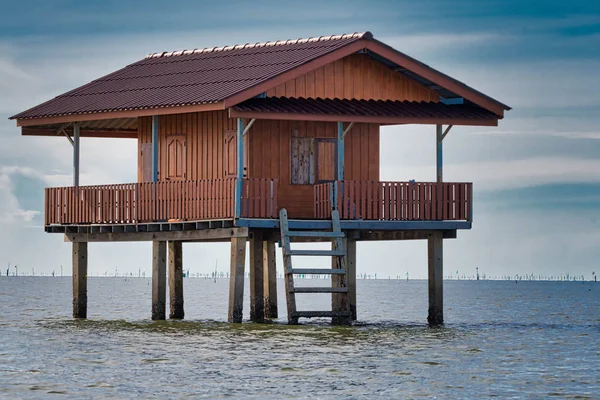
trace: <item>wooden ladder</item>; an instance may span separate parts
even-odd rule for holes
[[[348,287],[346,256],[345,236],[341,229],[338,210],[332,210],[332,231],[289,231],[287,212],[285,208],[280,210],[280,221],[281,243],[284,265],[288,318],[289,324],[298,324],[299,317],[306,318],[325,317],[332,318],[332,324],[349,324],[351,320],[351,314],[348,296]],[[299,293],[332,293],[332,311],[297,311],[296,306],[296,300],[295,295]],[[292,268],[292,256],[332,256],[332,268],[328,269],[322,268]],[[294,274],[317,275],[332,275],[332,287],[294,287]],[[332,245],[332,250],[291,250],[291,237],[299,237],[308,238],[313,241],[330,241]]]

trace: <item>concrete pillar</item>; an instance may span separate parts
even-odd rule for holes
[[[246,248],[246,237],[237,237],[231,239],[231,251],[230,274],[229,310],[228,311],[228,321],[234,323],[241,323],[243,316],[243,302],[244,280]]]
[[[174,319],[183,319],[184,317],[183,277],[182,258],[182,241],[168,241],[168,257],[169,269],[168,273],[169,281],[170,311],[169,318]]]
[[[437,326],[443,324],[443,231],[433,231],[428,237],[428,285],[429,299],[428,322],[430,326]]]
[[[356,239],[347,239],[347,281],[349,291],[348,294],[348,299],[350,310],[352,314],[352,320],[357,320],[357,310],[356,287]]]
[[[255,230],[251,233],[250,240],[250,317],[251,321],[256,322],[264,322],[264,310],[265,306],[264,301],[264,284],[263,251],[263,231]]]
[[[265,318],[278,318],[277,284],[276,267],[276,253],[275,242],[271,241],[263,241],[263,263],[264,285]]]
[[[87,318],[87,273],[88,255],[87,242],[72,242],[72,260],[73,266],[72,278],[73,294],[73,318]]]
[[[164,320],[166,312],[166,241],[153,241],[153,253],[152,276],[152,320]]]

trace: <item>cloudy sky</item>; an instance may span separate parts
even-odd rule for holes
[[[236,1],[208,2],[107,0],[92,1],[21,1],[4,4],[0,19],[0,269],[5,273],[9,261],[23,272],[50,273],[64,267],[64,274],[70,273],[70,245],[64,243],[62,235],[42,232],[43,187],[71,184],[72,149],[66,138],[25,138],[7,117],[137,60],[152,52],[344,33],[369,30],[375,37],[513,107],[497,128],[454,128],[444,142],[445,181],[474,181],[475,197],[473,230],[459,232],[459,239],[445,242],[445,275],[474,273],[476,268],[489,276],[570,273],[591,278],[593,270],[600,273],[600,35],[600,5],[594,1],[477,0],[441,1],[308,1],[296,2]],[[382,128],[382,180],[435,180],[434,127],[403,126]],[[136,141],[87,139],[82,141],[81,185],[136,181]],[[426,277],[426,242],[383,242],[358,245],[358,272],[385,276]],[[151,247],[148,243],[90,244],[90,273],[150,271]],[[194,273],[212,271],[218,259],[219,269],[227,268],[228,245],[184,245],[184,267]]]

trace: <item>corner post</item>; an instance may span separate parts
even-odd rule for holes
[[[428,287],[429,299],[428,322],[430,326],[436,326],[443,325],[443,231],[433,231],[428,236]]]
[[[263,232],[259,230],[255,230],[251,233],[250,240],[250,317],[251,321],[256,322],[264,322],[265,315],[264,290],[264,281],[263,246]]]
[[[152,118],[152,143],[151,141],[152,147],[152,182],[158,182],[158,175],[159,153],[159,117],[155,114]]]
[[[73,186],[78,187],[79,185],[80,156],[80,127],[79,123],[74,123],[73,126]]]
[[[337,169],[336,167],[337,173],[337,180],[342,181],[344,178],[344,148],[345,144],[344,139],[344,127],[343,122],[338,122],[337,127]]]
[[[265,314],[265,318],[278,318],[277,284],[276,267],[276,255],[275,242],[266,239],[263,243],[263,262],[264,284],[264,294]]]
[[[166,241],[153,241],[153,254],[152,277],[152,320],[164,320],[166,312]]]
[[[228,321],[234,323],[241,323],[243,316],[243,301],[245,260],[246,252],[246,237],[236,237],[231,239],[231,252],[230,275],[229,307],[228,314]]]
[[[87,242],[72,242],[72,264],[73,270],[72,275],[73,297],[73,318],[87,318],[87,273],[88,255]]]
[[[244,129],[244,122],[243,118],[237,118],[237,162],[236,184],[235,189],[235,218],[239,218],[241,215],[241,208],[243,176],[244,160],[244,141],[243,137]]]
[[[183,290],[182,241],[168,241],[168,259],[169,269],[168,273],[169,283],[170,307],[170,313],[169,318],[174,319],[184,319],[184,301]]]
[[[443,135],[442,124],[437,124],[436,127],[436,167],[437,183],[443,183]]]

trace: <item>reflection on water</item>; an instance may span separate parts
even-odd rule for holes
[[[427,295],[425,281],[358,281],[359,321],[355,327],[331,327],[323,321],[314,321],[301,326],[286,326],[285,316],[269,324],[226,324],[228,281],[185,279],[186,321],[149,321],[151,288],[147,279],[89,278],[89,321],[75,321],[70,318],[70,278],[0,278],[0,396],[15,398],[36,398],[53,394],[65,397],[185,397],[304,398],[308,397],[393,398],[437,397],[441,398],[520,397],[544,398],[554,396],[598,399],[600,368],[600,285],[579,283],[454,281],[445,282],[446,327],[432,330],[425,325]],[[328,297],[311,297],[305,304],[315,309],[328,304]],[[285,304],[281,289],[280,306]]]

